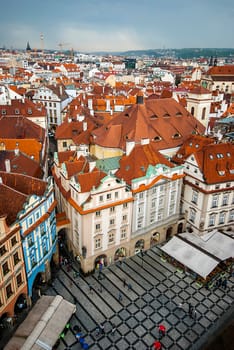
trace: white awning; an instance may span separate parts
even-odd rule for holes
[[[201,277],[206,278],[214,269],[218,265],[218,261],[212,258],[199,250],[175,236],[160,249],[191,270],[196,273]]]
[[[11,339],[4,349],[7,350],[19,349],[24,350],[51,350],[68,322],[76,309],[75,305],[65,300],[59,295],[55,296],[47,296],[43,295],[37,302],[28,315],[24,322],[20,325]]]
[[[208,252],[219,259],[223,261],[227,260],[229,258],[233,258],[234,256],[234,239],[225,235],[225,234],[221,233],[217,231],[213,231],[211,232],[206,234],[202,236],[198,236],[193,233],[190,233],[186,232],[179,235],[179,236],[183,237],[197,246]]]

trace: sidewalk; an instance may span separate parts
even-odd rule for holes
[[[227,289],[220,288],[209,290],[197,285],[190,276],[178,271],[171,265],[161,259],[159,250],[155,247],[145,253],[143,258],[139,255],[127,259],[121,264],[112,265],[102,270],[101,279],[97,271],[94,275],[83,278],[81,276],[74,278],[74,270],[67,272],[66,267],[60,270],[53,286],[48,289],[46,294],[61,294],[64,298],[77,304],[77,311],[71,320],[71,327],[61,340],[58,349],[62,350],[69,346],[73,349],[82,349],[81,344],[76,342],[74,326],[79,326],[85,342],[89,345],[89,349],[115,349],[119,350],[132,349],[142,350],[151,349],[154,342],[158,337],[158,325],[163,324],[166,328],[166,335],[161,339],[162,349],[187,350],[194,350],[203,349],[203,345],[207,343],[208,338],[217,333],[224,319],[234,315],[234,280],[232,276],[229,280]],[[189,303],[196,309],[196,318],[192,318],[189,314]],[[96,329],[99,324],[104,324],[104,334],[96,335]],[[113,327],[116,327],[115,333],[111,332]],[[132,288],[128,288],[130,283]]]

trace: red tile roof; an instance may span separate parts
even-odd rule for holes
[[[138,143],[143,139],[147,138],[155,142],[158,150],[172,148],[181,145],[190,134],[195,131],[202,134],[205,130],[205,127],[182,106],[172,98],[166,98],[164,99],[154,99],[146,100],[144,104],[137,104],[128,108],[128,109],[116,116],[108,123],[102,127],[94,130],[92,135],[95,135],[95,144],[105,147],[116,147],[125,150],[126,146],[126,140],[131,140]]]
[[[83,173],[81,173],[75,176],[76,181],[78,182],[81,188],[81,192],[90,192],[93,187],[97,188],[101,183],[101,181],[105,176],[106,178],[106,174],[96,168],[91,172]]]
[[[234,75],[234,65],[226,65],[222,66],[214,66],[209,69],[206,74],[209,75],[213,76],[216,75],[222,75],[220,76],[227,75]]]
[[[145,176],[149,165],[154,166],[158,164],[163,164],[169,167],[174,167],[174,165],[155,149],[154,144],[151,143],[146,145],[136,145],[133,149],[130,154],[122,157],[120,161],[120,169],[116,172],[116,176],[122,179],[122,178],[126,181],[129,185],[133,179],[139,178]]]
[[[34,160],[30,157],[20,152],[17,156],[14,151],[0,151],[0,170],[3,171],[7,171],[6,168],[6,162],[9,163],[10,167],[10,171],[14,173],[26,174],[26,175],[38,178],[42,178],[43,177],[43,173],[39,164],[39,163]]]

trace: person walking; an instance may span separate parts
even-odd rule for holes
[[[120,301],[122,301],[123,297],[122,298],[122,294],[123,293],[119,292],[118,299]]]
[[[158,328],[159,330],[159,334],[160,338],[164,337],[166,332],[166,327],[162,324],[160,324]]]
[[[126,287],[126,279],[123,279],[123,287]]]
[[[114,335],[116,330],[116,326],[113,324],[111,324],[112,328],[111,331],[111,335]]]
[[[162,346],[160,341],[156,340],[153,345],[155,350],[161,350]]]
[[[101,333],[104,334],[104,325],[102,324],[100,324],[100,327],[99,325]]]
[[[131,283],[128,283],[128,290],[132,290],[132,286]]]

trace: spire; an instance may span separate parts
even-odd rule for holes
[[[31,51],[31,48],[29,42],[27,42],[26,52],[27,51]]]

